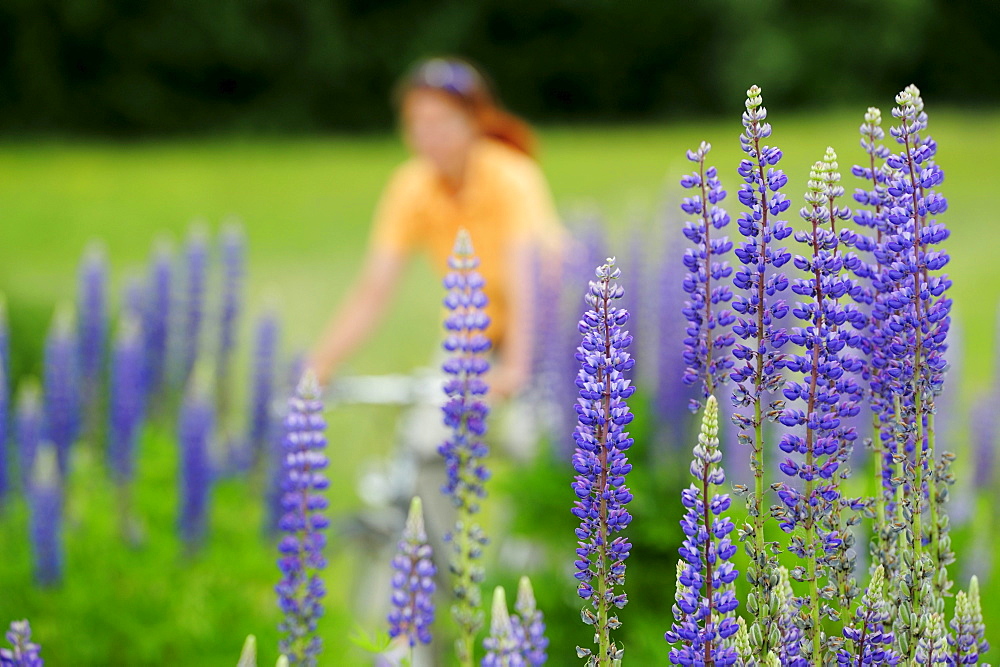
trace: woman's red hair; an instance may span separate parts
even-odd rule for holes
[[[484,135],[502,142],[531,157],[535,157],[537,148],[535,134],[527,122],[503,108],[492,91],[492,87],[480,70],[464,60],[453,58],[435,58],[419,62],[401,82],[396,91],[397,102],[402,105],[408,93],[417,90],[433,90],[444,94],[461,105],[476,120]]]

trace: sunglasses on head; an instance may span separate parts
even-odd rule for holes
[[[417,85],[442,90],[463,97],[469,97],[480,87],[478,74],[472,67],[465,63],[460,61],[441,58],[434,58],[420,65],[414,74],[413,83]]]

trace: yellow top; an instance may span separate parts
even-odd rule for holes
[[[449,191],[434,166],[426,160],[415,157],[398,167],[383,193],[376,212],[371,243],[377,248],[408,254],[417,248],[428,252],[435,270],[443,276],[459,230],[463,228],[469,231],[475,253],[481,261],[479,270],[484,279],[491,325],[486,333],[496,344],[503,339],[507,308],[506,288],[510,279],[507,257],[513,244],[554,247],[562,241],[564,230],[559,220],[544,176],[533,159],[497,140],[485,138],[478,141],[471,151],[462,188],[456,195]]]

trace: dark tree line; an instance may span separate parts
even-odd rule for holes
[[[0,3],[0,131],[127,135],[225,131],[296,131],[382,129],[393,123],[388,93],[397,77],[417,58],[443,53],[464,54],[486,67],[509,107],[538,121],[603,121],[693,115],[730,107],[752,80],[766,87],[770,104],[810,106],[881,99],[913,81],[932,99],[971,105],[1000,101],[1000,11],[994,0],[845,0],[835,3],[808,3],[797,0],[699,0],[325,0],[5,0]]]

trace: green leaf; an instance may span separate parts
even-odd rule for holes
[[[364,627],[358,625],[353,630],[348,639],[351,643],[365,651],[371,653],[382,653],[390,646],[391,639],[386,631],[379,631],[370,634]]]

